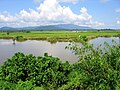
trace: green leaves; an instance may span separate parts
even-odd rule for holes
[[[75,63],[73,66],[74,73],[75,72],[77,72],[77,74],[74,74],[73,71],[71,72],[70,77],[70,82],[69,80],[68,85],[71,89],[73,86],[75,90],[76,89],[79,87],[80,88],[84,88],[86,90],[97,90],[101,89],[106,90],[118,90],[120,82],[120,50],[119,46],[115,43],[114,42],[112,46],[109,46],[106,42],[105,45],[104,49],[101,50],[100,48],[94,48],[92,45],[86,44],[84,46],[80,47],[73,44],[73,49],[76,54],[79,55],[80,58],[79,62]],[[79,77],[78,82],[77,79],[75,83],[80,82],[77,86],[77,88],[76,87],[76,85],[69,86],[69,82],[70,83],[74,81],[75,77]],[[74,78],[72,78],[73,76]]]
[[[85,45],[81,47],[75,44],[70,44],[73,45],[69,48],[71,49],[80,57],[78,62],[75,63],[70,65],[69,62],[62,63],[59,59],[48,55],[46,52],[43,57],[36,57],[32,55],[25,55],[22,53],[17,53],[10,59],[3,64],[0,69],[0,90],[27,90],[40,90],[38,89],[45,90],[119,90],[120,88],[120,50],[119,46],[116,44],[112,45],[114,46],[110,46],[106,43],[105,42],[105,47],[104,49],[98,48],[93,48],[93,45],[92,45],[85,43]]]
[[[48,55],[46,52],[44,57],[36,57],[32,55],[23,55],[25,54],[18,52],[20,53],[16,53],[12,58],[7,61],[1,66],[0,79],[14,84],[20,85],[22,85],[17,82],[23,81],[21,82],[26,83],[26,81],[28,81],[32,82],[32,85],[37,86],[45,86],[43,87],[47,89],[52,88],[57,88],[64,84],[68,81],[68,77],[67,76],[70,72],[70,64],[68,62],[64,63],[63,63],[57,58],[51,57],[53,56],[48,56]]]

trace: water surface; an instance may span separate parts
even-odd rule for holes
[[[78,60],[77,56],[74,55],[74,53],[71,53],[73,52],[67,49],[64,48],[67,46],[68,46],[69,42],[58,42],[54,44],[51,44],[50,42],[39,40],[41,41],[33,40],[28,40],[24,42],[16,42],[16,44],[13,44],[13,40],[8,40],[0,39],[0,64],[1,64],[7,60],[7,58],[10,58],[15,54],[13,53],[22,52],[25,54],[32,54],[36,56],[43,56],[45,52],[46,53],[47,52],[48,54],[53,56],[56,57],[60,58],[63,62],[65,61],[69,61],[71,63],[77,62]],[[100,44],[104,45],[104,42],[106,42],[110,44],[110,45],[112,44],[112,40],[114,40],[118,43],[120,42],[119,38],[115,37],[106,38],[104,37],[99,37],[95,39],[88,41],[93,44],[95,45],[93,46],[99,46]]]
[[[32,54],[36,56],[43,56],[45,52],[46,53],[47,52],[48,54],[53,56],[56,57],[60,58],[63,61],[70,61],[68,62],[73,63],[77,61],[78,60],[77,57],[78,56],[76,56],[72,53],[73,52],[67,49],[64,48],[67,46],[68,46],[69,42],[58,42],[54,44],[52,44],[46,41],[29,40],[28,40],[24,42],[16,42],[14,45],[12,40],[5,40],[1,39],[0,42],[0,64],[2,63],[9,58],[15,54],[13,53],[22,52],[25,54]]]
[[[91,43],[95,46],[99,46],[100,45],[104,46],[105,41],[106,42],[110,45],[114,44],[113,43],[112,41],[114,40],[117,44],[120,44],[120,40],[119,37],[99,37],[94,39],[93,39],[89,41]]]

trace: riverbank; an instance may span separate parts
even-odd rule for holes
[[[84,32],[68,31],[32,31],[28,32],[8,32],[10,33],[6,32],[0,32],[0,39],[13,39],[17,37],[20,39],[17,41],[32,40],[47,40],[47,41],[52,43],[59,42],[68,42],[72,41],[79,42],[80,40],[80,36],[84,36],[87,37],[88,40],[90,40],[97,37],[120,37],[120,31],[98,31],[100,32],[96,31],[90,31]]]

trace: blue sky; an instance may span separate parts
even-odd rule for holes
[[[120,0],[0,0],[0,27],[7,26],[18,27],[37,26],[44,25],[59,24],[63,23],[70,24],[74,24],[82,26],[89,26],[95,28],[111,28],[120,29]]]

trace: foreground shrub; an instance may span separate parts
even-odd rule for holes
[[[66,84],[68,85],[63,85],[62,90],[64,87],[64,90],[72,90],[76,89],[85,90],[119,90],[120,88],[120,49],[118,45],[117,45],[114,41],[112,46],[110,46],[106,43],[105,42],[105,47],[102,46],[100,50],[100,48],[93,48],[93,45],[86,44],[84,47],[81,47],[77,46],[74,44],[71,49],[74,50],[77,55],[79,55],[80,59],[79,61],[72,66],[72,71],[70,75],[69,76],[70,81]]]
[[[19,81],[16,85],[14,89],[15,90],[33,90],[34,89],[34,85],[33,87],[32,82],[28,81],[22,82],[24,81]]]
[[[63,63],[57,58],[55,58],[51,56],[48,56],[46,53],[44,57],[38,57],[36,58],[35,56],[31,55],[25,55],[22,53],[16,53],[14,56],[3,64],[0,69],[1,69],[0,72],[0,80],[6,81],[14,84],[20,84],[17,82],[21,81],[25,82],[26,81],[30,81],[35,86],[41,86],[41,85],[48,89],[53,88],[57,88],[61,86],[62,85],[67,83],[68,79],[67,75],[70,73],[70,64],[67,62]]]
[[[0,90],[14,90],[15,85],[9,82],[0,80]]]
[[[48,55],[47,53],[42,57],[36,57],[32,55],[25,55],[22,53],[17,53],[10,59],[3,64],[0,69],[0,90],[120,90],[120,46],[115,43],[111,46],[110,46],[106,43],[105,42],[105,47],[98,48],[94,48],[93,45],[88,45],[90,44],[82,43],[85,45],[81,47],[75,44],[70,45],[70,49],[72,49],[75,53],[75,54],[79,56],[79,61],[75,63],[70,65],[69,62],[62,63],[59,59]]]

